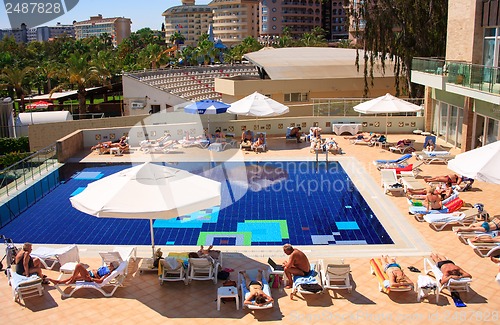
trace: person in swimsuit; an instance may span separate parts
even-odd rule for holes
[[[102,266],[95,270],[87,270],[84,265],[80,263],[76,265],[75,269],[71,277],[67,279],[61,280],[49,279],[52,283],[57,284],[70,284],[75,283],[79,281],[102,283],[106,277],[107,277],[116,269],[117,269],[120,263],[117,261],[113,261],[107,266]]]
[[[441,284],[445,284],[451,279],[455,279],[457,280],[463,278],[473,278],[470,274],[466,272],[458,266],[453,262],[442,255],[436,253],[432,253],[430,256],[438,268],[444,274],[441,280]]]
[[[250,293],[243,303],[246,305],[252,305],[263,306],[270,303],[274,301],[274,299],[268,295],[262,290],[264,287],[262,280],[263,271],[259,269],[257,275],[256,280],[251,280],[245,270],[240,272],[243,276],[245,280],[245,284]]]
[[[460,177],[456,174],[448,174],[450,175],[438,176],[434,177],[430,177],[424,178],[424,181],[427,182],[438,182],[454,184],[459,185],[462,181],[462,177]]]
[[[388,256],[383,256],[382,254],[381,260],[384,266],[384,272],[388,275],[390,284],[392,286],[405,286],[409,285],[414,286],[413,282],[409,279],[403,271],[400,265],[397,263],[395,258],[391,258]]]
[[[28,277],[34,274],[38,275],[41,279],[47,277],[42,274],[41,266],[41,262],[37,257],[33,258],[30,254],[32,250],[32,244],[27,242],[28,243],[24,243],[23,247],[18,253],[15,258],[16,269],[16,273],[24,276]]]
[[[499,217],[495,217],[490,221],[480,221],[472,224],[467,227],[459,227],[454,229],[455,232],[472,232],[476,231],[483,232],[488,232],[498,230],[500,229],[500,219]]]
[[[427,194],[424,201],[424,206],[426,206],[427,210],[427,211],[432,210],[439,210],[443,208],[443,206],[440,192],[434,187],[432,187],[427,190]]]

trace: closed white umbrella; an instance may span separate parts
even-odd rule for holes
[[[500,184],[500,140],[493,143],[459,154],[453,159],[448,162],[448,168],[457,173],[464,176],[485,182],[497,184]]]
[[[386,95],[364,102],[353,107],[354,111],[364,114],[386,114],[386,137],[387,135],[387,122],[389,113],[400,113],[419,112],[422,108],[422,107],[396,97],[388,93]]]
[[[153,252],[154,256],[154,244],[153,219],[170,219],[221,204],[221,184],[216,181],[181,170],[151,163],[145,163],[118,172],[89,184],[85,190],[69,199],[73,207],[85,213],[101,218],[116,218],[149,219]]]

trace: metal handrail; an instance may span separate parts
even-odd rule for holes
[[[16,163],[0,171],[0,197],[4,195],[10,196],[11,193],[14,189],[19,190],[20,186],[25,185],[34,180],[40,175],[42,174],[43,170],[48,171],[50,167],[54,166],[57,162],[56,155],[56,143],[54,143],[38,151]]]

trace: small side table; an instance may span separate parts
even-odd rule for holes
[[[113,147],[111,148],[110,149],[110,154],[119,155],[121,154],[121,151],[119,147]]]
[[[239,310],[239,297],[237,288],[232,286],[225,286],[227,287],[222,286],[224,287],[219,287],[217,291],[217,310],[220,311],[221,298],[235,298],[236,304],[236,309]]]

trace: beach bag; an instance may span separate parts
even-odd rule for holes
[[[218,272],[217,277],[220,280],[227,280],[229,278],[230,274],[229,272],[223,270]],[[234,282],[233,280],[232,282]]]
[[[282,283],[283,280],[281,275],[278,275],[272,274],[269,276],[269,280],[268,282],[271,288],[275,288],[276,289],[281,287]]]

